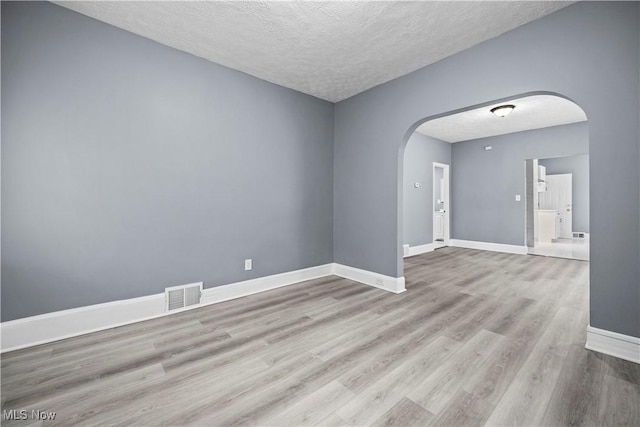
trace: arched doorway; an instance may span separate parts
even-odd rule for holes
[[[587,117],[583,110],[571,100],[559,94],[547,92],[533,92],[500,99],[423,119],[413,124],[405,135],[399,156],[399,232],[398,253],[403,257],[429,252],[442,246],[435,237],[440,214],[448,219],[450,237],[446,245],[523,254],[527,253],[527,228],[533,228],[533,221],[527,219],[527,209],[533,208],[534,196],[527,192],[526,177],[523,161],[533,158],[555,158],[589,153]],[[434,197],[441,189],[432,168],[438,165],[447,165],[450,170],[450,198]],[[514,105],[513,113],[505,117],[496,116],[491,110],[500,105]],[[448,206],[444,209],[445,200]]]

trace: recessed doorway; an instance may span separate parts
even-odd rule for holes
[[[435,250],[449,245],[450,235],[450,230],[449,187],[449,175],[450,177],[449,165],[435,162],[433,162],[433,244]]]
[[[589,170],[589,154],[579,154],[577,155],[543,159],[530,159],[525,161],[527,193],[526,226],[527,253],[534,255],[540,255],[582,260],[589,260]]]

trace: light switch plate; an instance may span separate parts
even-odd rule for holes
[[[521,195],[515,195],[515,201],[519,201],[517,202],[521,201]]]

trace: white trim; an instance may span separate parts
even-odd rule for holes
[[[403,257],[405,257],[409,256],[410,250],[410,246],[407,244],[403,244]]]
[[[405,278],[401,277],[397,278],[377,273],[335,263],[333,265],[333,274],[344,278],[352,280],[371,286],[389,291],[398,294],[406,291],[405,284]]]
[[[630,336],[609,331],[593,327],[589,325],[587,328],[587,340],[585,348],[598,352],[622,359],[640,364],[640,338]]]
[[[11,351],[86,334],[175,313],[183,310],[176,310],[165,314],[165,297],[164,293],[141,297],[69,309],[0,323],[0,352]]]
[[[415,246],[409,246],[408,249],[404,255],[404,257],[408,257],[417,255],[434,251],[436,246],[432,243],[429,244],[427,244]]]
[[[303,281],[315,279],[331,275],[332,273],[332,264],[325,264],[325,265],[273,275],[258,278],[226,285],[205,289],[203,293],[202,304],[207,305],[230,300],[274,289],[298,283]]]
[[[165,312],[165,297],[164,293],[58,311],[0,323],[0,353],[47,343],[77,336],[173,314],[215,303],[232,299],[300,282],[330,275],[332,271],[332,264],[325,265],[269,276],[217,287],[204,289],[201,304],[190,306],[169,312]]]
[[[450,239],[450,246],[472,249],[484,250],[498,252],[526,255],[527,253],[527,247],[525,246],[514,245],[493,243],[487,242],[473,241],[454,239]]]
[[[201,304],[191,306],[165,313],[165,295],[164,293],[64,310],[0,323],[0,353],[29,347],[161,317],[273,289],[327,276],[332,274],[395,293],[405,292],[404,277],[395,278],[338,264],[331,263],[323,265],[249,280],[211,288],[204,289]]]

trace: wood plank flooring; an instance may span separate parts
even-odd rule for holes
[[[584,349],[588,319],[588,262],[443,247],[438,251],[405,259],[406,293],[397,295],[336,277],[327,277],[170,316],[5,354],[1,358],[2,425],[145,425],[323,425],[327,426],[492,425],[640,425],[640,366]],[[55,411],[56,419],[44,421],[31,418],[32,410]],[[26,410],[27,420],[8,420],[5,411]]]

